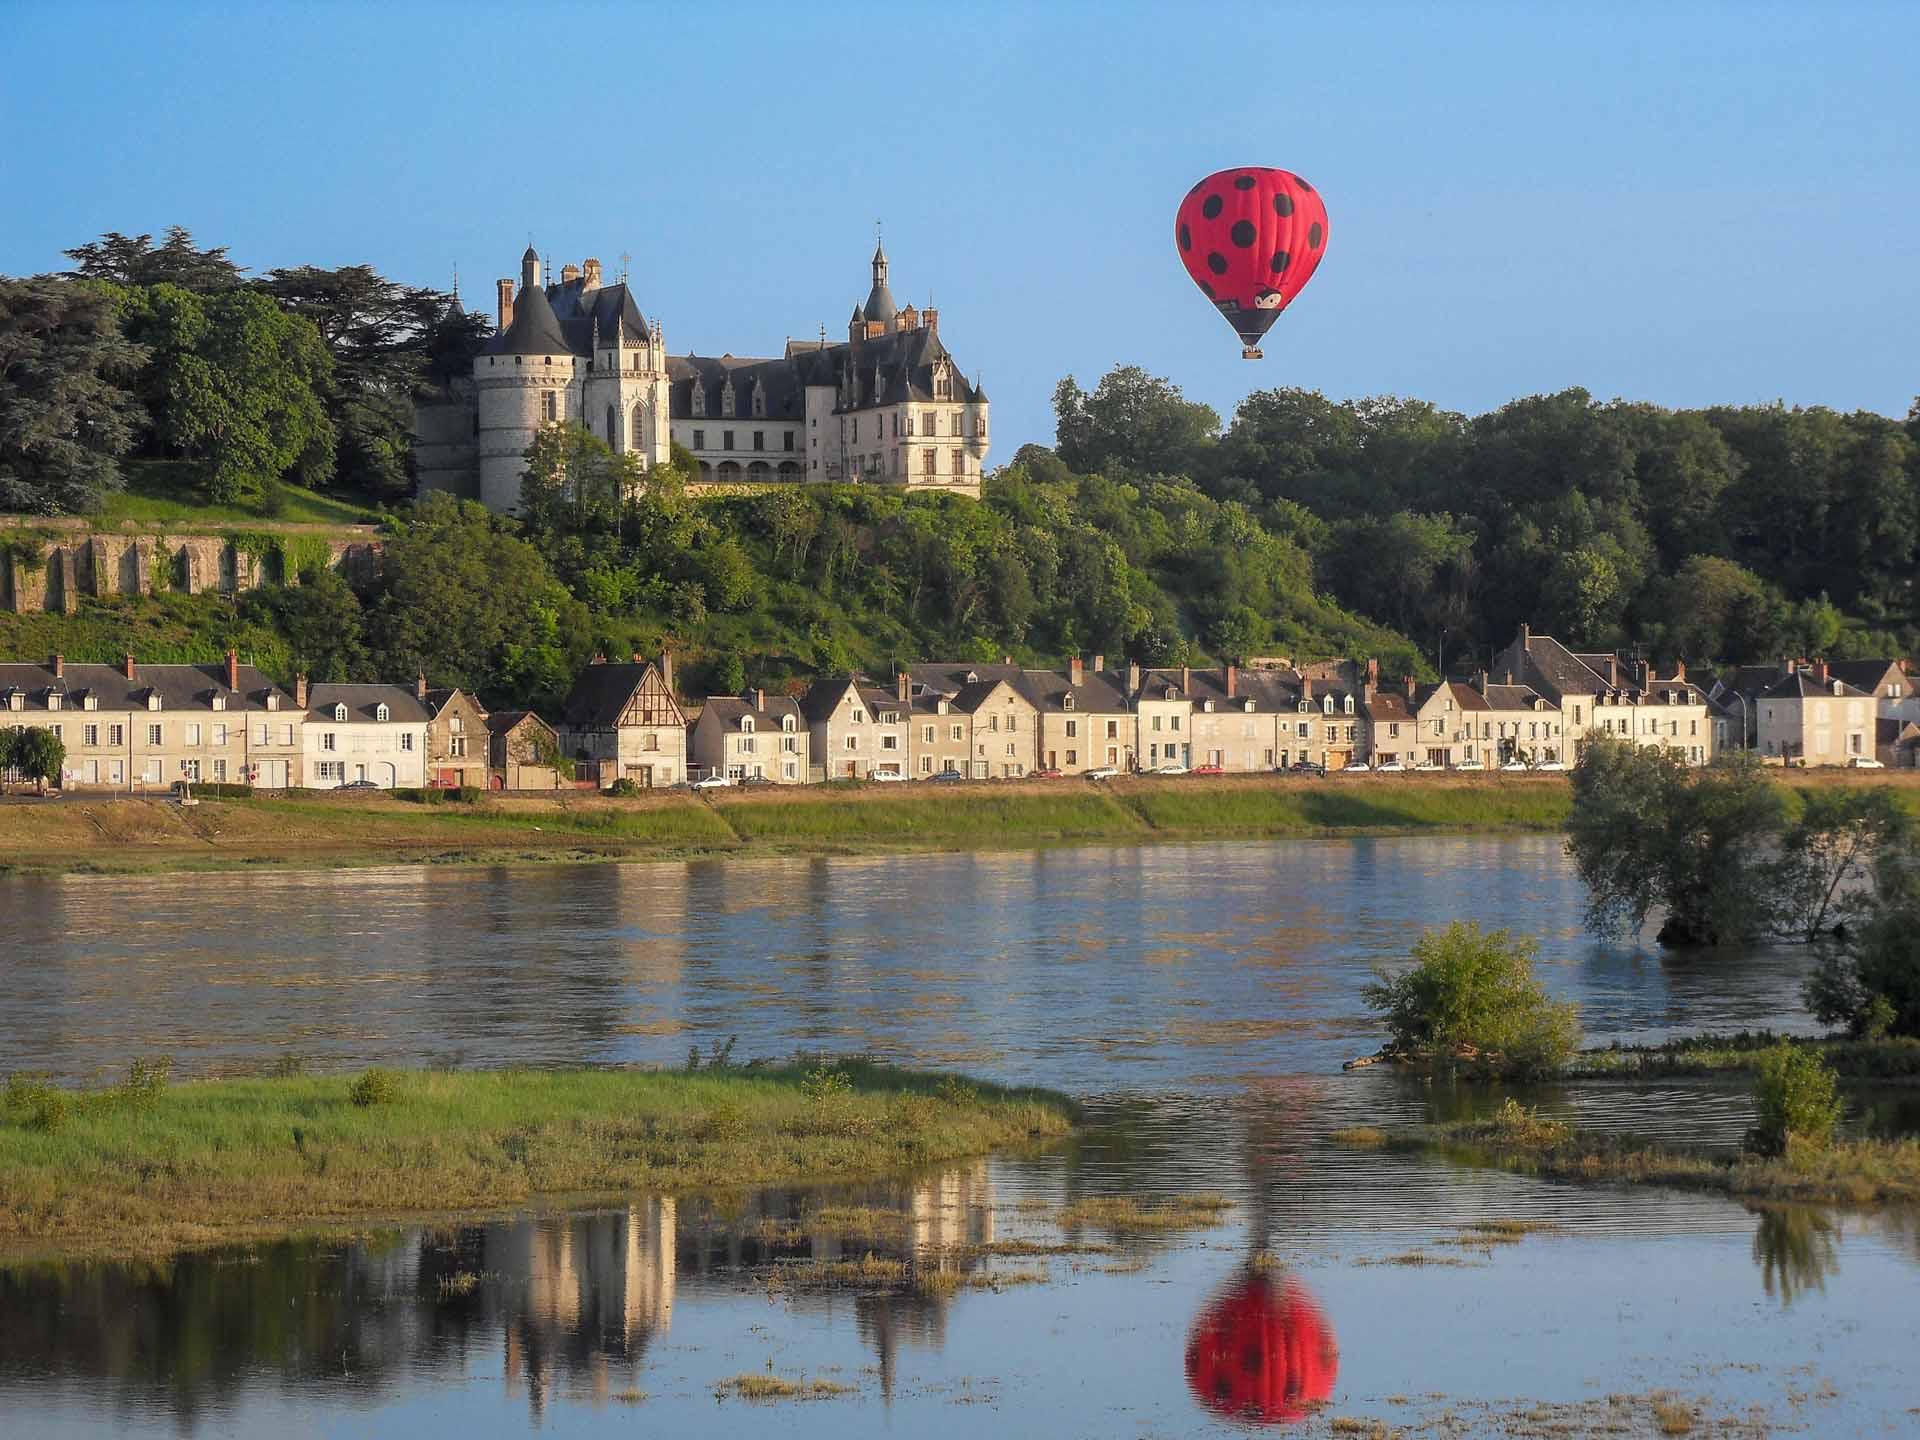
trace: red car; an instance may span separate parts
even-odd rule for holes
[[[1056,768],[1043,768],[1029,772],[1028,778],[1039,779],[1056,779],[1063,778],[1063,772]]]
[[[1226,773],[1222,765],[1201,765],[1193,768],[1190,773],[1196,776],[1218,776]]]

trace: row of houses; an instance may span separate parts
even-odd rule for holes
[[[221,664],[144,664],[128,653],[119,665],[68,663],[58,654],[43,664],[0,663],[0,725],[45,727],[57,734],[65,750],[62,787],[164,794],[178,782],[287,788],[486,786],[493,775],[516,788],[544,788],[558,782],[552,729],[527,712],[490,713],[465,691],[416,685],[310,683],[302,676],[285,690],[230,650]]]
[[[882,683],[856,673],[823,677],[794,695],[757,689],[695,702],[678,696],[671,654],[585,666],[552,722],[525,710],[490,712],[462,689],[296,681],[288,691],[229,651],[223,664],[70,664],[0,664],[0,724],[50,726],[64,741],[66,788],[164,792],[180,781],[288,788],[465,786],[539,790],[574,783],[664,788],[712,776],[790,786],[839,779],[962,777],[977,780],[1177,768],[1241,774],[1310,766],[1464,770],[1566,767],[1593,736],[1671,750],[1693,766],[1742,745],[1783,764],[1912,763],[1920,748],[1920,696],[1899,662],[1798,662],[1742,667],[1703,690],[1678,663],[1669,672],[1613,654],[1579,652],[1523,626],[1485,671],[1433,684],[1383,678],[1376,662],[1257,660],[1243,666],[1156,668],[1073,657],[1057,668],[966,662],[908,664]]]

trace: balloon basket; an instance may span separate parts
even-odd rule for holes
[[[1247,346],[1243,348],[1242,358],[1248,360],[1258,360],[1263,358],[1263,353],[1260,348],[1253,346]]]

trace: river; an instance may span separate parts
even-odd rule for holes
[[[1379,1043],[1359,988],[1429,925],[1465,917],[1537,934],[1549,988],[1579,1002],[1589,1039],[1635,1041],[1700,1029],[1811,1028],[1797,997],[1806,957],[1789,947],[1684,959],[1583,935],[1578,884],[1554,837],[1421,837],[872,858],[0,879],[1,1066],[93,1082],[164,1053],[184,1075],[255,1071],[292,1057],[318,1070],[393,1064],[666,1063],[733,1040],[735,1058],[849,1050],[1065,1089],[1087,1100],[1094,1123],[1078,1142],[835,1195],[900,1217],[863,1242],[807,1230],[821,1195],[782,1190],[727,1204],[643,1197],[615,1212],[549,1213],[188,1256],[164,1268],[93,1264],[0,1268],[0,1433],[252,1435],[662,1433],[1188,1435],[1354,1418],[1420,1433],[1482,1434],[1526,1413],[1569,1432],[1655,1433],[1651,1397],[1698,1408],[1700,1425],[1799,1427],[1818,1433],[1906,1433],[1920,1402],[1907,1375],[1920,1273],[1920,1228],[1911,1215],[1752,1210],[1710,1196],[1561,1184],[1330,1145],[1331,1130],[1452,1115],[1485,1099],[1376,1073],[1341,1074],[1340,1062]],[[799,1293],[768,1283],[770,1261],[867,1252],[926,1262],[957,1237],[1110,1246],[1037,1258],[975,1255],[955,1289]],[[1569,1086],[1528,1098],[1587,1123],[1731,1145],[1750,1120],[1737,1088]],[[1058,1228],[1058,1207],[1095,1195],[1165,1196],[1219,1190],[1236,1203],[1219,1228],[1153,1240]],[[713,1393],[726,1376],[770,1371],[847,1387],[833,1398],[760,1404]],[[1544,1228],[1488,1240],[1490,1221]]]

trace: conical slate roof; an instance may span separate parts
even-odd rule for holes
[[[892,324],[896,316],[896,307],[885,279],[877,279],[863,308],[866,320]]]
[[[515,302],[512,322],[500,340],[499,353],[518,354],[571,354],[571,349],[544,291],[540,286],[523,286]]]

